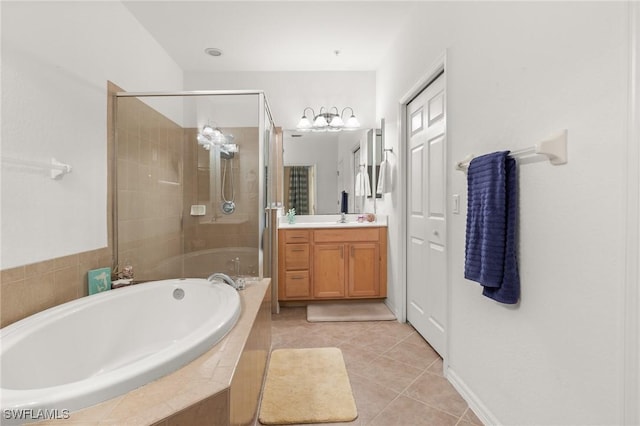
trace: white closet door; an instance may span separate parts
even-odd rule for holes
[[[407,105],[408,140],[408,161],[407,250],[407,319],[441,356],[444,356],[446,337],[447,277],[446,272],[447,258],[446,235],[446,177],[445,156],[446,150],[444,88],[444,77],[442,74]]]

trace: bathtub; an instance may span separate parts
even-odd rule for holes
[[[147,283],[105,292],[75,300],[39,313],[10,325],[0,330],[1,352],[0,405],[2,409],[2,424],[18,424],[30,419],[67,418],[71,412],[120,395],[172,372],[193,360],[216,344],[232,329],[240,315],[240,298],[236,290],[226,284],[199,279],[173,279]]]

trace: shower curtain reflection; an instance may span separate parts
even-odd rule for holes
[[[289,182],[288,205],[288,209],[295,209],[296,214],[306,215],[309,214],[309,171],[307,167],[303,166],[291,166],[289,173]]]
[[[314,164],[309,166],[284,166],[283,182],[284,192],[284,207],[286,212],[291,208],[296,208],[296,214],[316,214],[316,168]]]

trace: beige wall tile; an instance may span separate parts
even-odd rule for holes
[[[55,270],[55,259],[50,259],[52,260],[48,260],[31,264],[25,266],[25,278],[29,278]]]
[[[3,327],[21,319],[27,316],[28,306],[24,303],[20,303],[21,299],[26,298],[24,280],[19,281],[3,282],[2,285],[2,291],[0,301],[0,326]]]
[[[22,280],[24,280],[25,276],[25,269],[24,265],[19,267],[2,270],[0,273],[0,283],[7,283]]]
[[[56,270],[54,273],[54,305],[58,305],[78,298],[79,267],[76,265]]]
[[[98,249],[1,271],[3,279],[2,286],[2,312],[0,316],[0,326],[2,327],[43,310],[87,295],[86,282],[87,270],[111,266],[111,249],[105,248]],[[21,275],[24,279],[16,281]]]

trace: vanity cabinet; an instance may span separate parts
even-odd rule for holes
[[[387,255],[387,240],[386,227],[364,227],[360,228],[329,228],[279,229],[279,300],[322,300],[345,299],[380,298],[386,297]]]
[[[279,234],[279,281],[281,284],[278,290],[279,300],[286,300],[305,299],[311,296],[310,283],[310,231],[305,229],[303,230],[289,230],[285,233]]]

